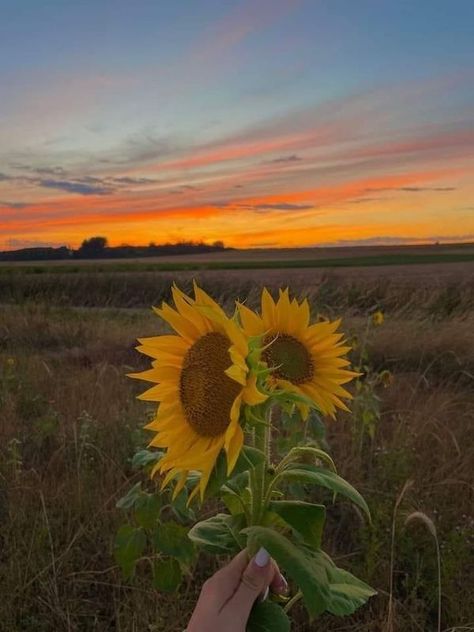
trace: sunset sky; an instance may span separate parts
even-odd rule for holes
[[[220,239],[230,246],[255,247],[431,242],[432,241],[474,241],[474,1],[468,0],[126,0],[0,0],[0,250],[43,245],[79,245],[85,237],[107,235],[111,244]]]

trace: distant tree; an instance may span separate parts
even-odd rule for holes
[[[212,243],[212,246],[217,249],[224,249],[225,247],[224,242],[221,240],[217,240]]]
[[[104,256],[108,243],[107,238],[101,236],[97,236],[84,240],[81,245],[77,252],[80,257],[91,258],[98,258]]]

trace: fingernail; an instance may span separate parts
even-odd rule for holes
[[[288,584],[285,578],[281,575],[280,576],[278,584],[278,591],[277,589],[278,594],[286,595],[287,594],[289,589]]]
[[[269,563],[270,559],[269,553],[267,552],[265,548],[261,547],[263,548],[260,548],[255,557],[255,563],[257,566],[261,568],[265,567]]]
[[[259,600],[260,602],[264,602],[268,597],[269,593],[269,587],[268,585],[266,589],[264,592],[260,597]]]

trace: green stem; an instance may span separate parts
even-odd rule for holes
[[[250,472],[250,480],[252,495],[252,524],[256,525],[260,523],[263,517],[266,508],[265,504],[267,481],[267,470],[269,466],[270,456],[271,432],[271,424],[269,423],[255,425],[254,432],[254,443],[255,447],[265,454],[265,460]],[[271,408],[265,407],[265,421],[271,421]]]
[[[301,591],[298,591],[287,603],[284,608],[284,612],[288,614],[289,611],[295,603],[301,599],[303,595]]]

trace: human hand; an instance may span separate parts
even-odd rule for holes
[[[249,562],[247,550],[241,551],[229,564],[218,571],[204,583],[201,593],[187,628],[187,632],[245,632],[248,619],[253,605],[257,598],[265,599],[270,589],[277,594],[286,594],[288,590],[287,582],[281,574],[276,564],[265,549],[261,548],[253,559]]]

